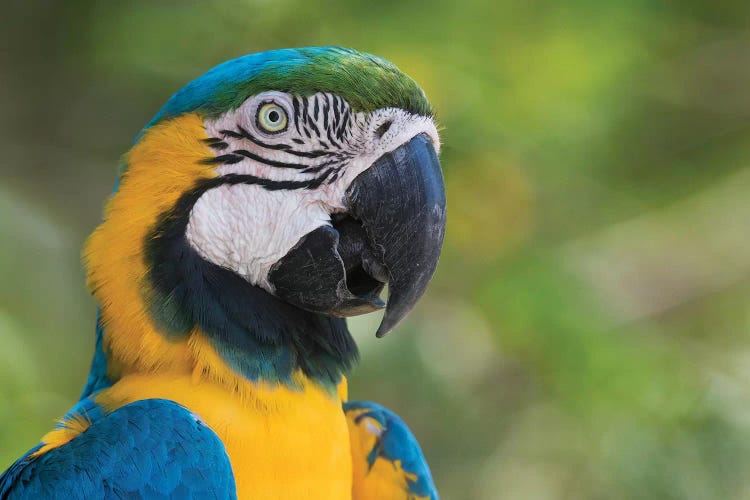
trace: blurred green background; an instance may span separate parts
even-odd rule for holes
[[[443,257],[431,289],[406,323],[387,338],[375,341],[376,316],[350,321],[362,351],[362,363],[351,381],[352,397],[379,401],[403,415],[420,439],[444,499],[750,499],[750,99],[750,3],[743,1],[453,1],[306,2],[299,0],[147,1],[1,1],[0,17],[0,273],[0,470],[32,445],[74,403],[85,380],[93,347],[95,305],[86,292],[78,254],[85,237],[96,225],[115,176],[119,155],[172,92],[222,60],[275,47],[338,44],[386,56],[422,84],[438,113],[444,144],[442,159],[448,189],[449,224]]]

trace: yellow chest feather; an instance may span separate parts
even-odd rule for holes
[[[352,492],[352,468],[348,428],[338,395],[329,393],[315,385],[309,385],[298,391],[284,387],[261,387],[248,398],[233,397],[225,387],[208,382],[195,382],[187,375],[127,375],[97,396],[97,402],[106,408],[113,409],[140,399],[161,398],[175,401],[200,416],[224,443],[232,464],[239,498],[268,499],[350,499]]]

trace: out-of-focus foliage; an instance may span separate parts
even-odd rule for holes
[[[750,91],[750,2],[548,1],[394,1],[366,2],[277,0],[58,2],[4,0],[0,6],[0,140],[0,468],[31,446],[73,402],[84,382],[93,345],[94,305],[86,292],[77,252],[93,228],[114,179],[118,157],[171,92],[220,61],[246,53],[284,46],[339,44],[379,54],[395,62],[424,86],[443,124],[443,160],[449,200],[449,226],[443,258],[430,292],[403,327],[382,341],[372,338],[377,318],[365,317],[351,322],[364,354],[351,385],[353,397],[377,400],[402,414],[420,438],[443,496],[449,499],[741,499],[750,497]]]

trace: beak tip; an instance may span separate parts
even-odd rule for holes
[[[376,337],[381,338],[393,330],[400,322],[403,317],[394,317],[393,315],[389,314],[386,308],[386,313],[381,322],[376,332]]]

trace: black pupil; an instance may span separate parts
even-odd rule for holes
[[[279,121],[280,117],[279,113],[277,111],[273,110],[269,112],[268,116],[269,120],[271,123],[275,123]]]

